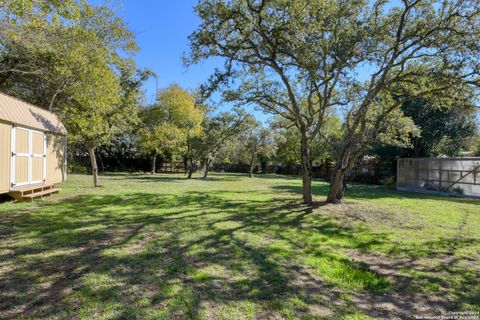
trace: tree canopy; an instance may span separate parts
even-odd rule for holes
[[[383,131],[392,128],[398,133],[400,128],[394,126],[403,115],[399,109],[404,100],[398,99],[399,91],[411,91],[413,96],[428,95],[433,99],[466,99],[469,91],[464,86],[478,86],[480,2],[472,0],[427,1],[405,0],[398,2],[380,0],[376,1],[268,0],[257,1],[243,0],[226,1],[203,0],[195,7],[202,23],[190,37],[191,47],[188,63],[196,63],[211,57],[222,57],[225,62],[224,68],[216,70],[203,90],[207,95],[218,89],[223,89],[225,98],[243,104],[254,104],[266,111],[284,118],[294,124],[300,135],[304,193],[304,201],[311,204],[311,144],[321,133],[328,111],[341,112],[343,120],[343,138],[337,147],[337,166],[328,201],[339,202],[343,197],[343,180],[356,161],[380,135],[392,135]]]
[[[220,151],[225,148],[228,142],[240,136],[254,122],[253,118],[242,110],[237,108],[232,112],[222,112],[206,116],[202,125],[203,127],[203,134],[193,139],[195,155],[204,166],[204,178],[208,178],[209,169],[212,162]]]
[[[92,170],[94,174],[94,184],[98,185],[96,162],[94,153],[97,146],[110,143],[116,135],[121,134],[138,121],[137,113],[139,101],[141,97],[140,84],[152,73],[147,70],[138,70],[132,58],[137,49],[135,38],[122,19],[117,16],[113,10],[105,6],[92,6],[83,1],[32,1],[3,2],[0,6],[1,15],[0,86],[3,91],[40,106],[58,114],[66,126],[69,133],[69,141],[73,144],[82,145],[88,149],[92,162]]]
[[[138,141],[141,151],[146,155],[152,157],[152,168],[151,172],[155,174],[155,162],[158,155],[168,158],[175,154],[180,155],[185,153],[187,148],[187,139],[200,135],[203,129],[201,125],[203,120],[203,111],[198,108],[193,95],[178,85],[174,84],[159,91],[157,95],[157,100],[155,104],[141,111],[142,124],[139,130],[139,137]]]

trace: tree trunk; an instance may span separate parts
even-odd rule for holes
[[[331,182],[330,189],[327,199],[327,203],[340,203],[343,201],[344,193],[346,186],[346,181],[345,181],[347,174],[351,171],[354,166],[355,162],[358,158],[360,153],[358,152],[353,152],[351,148],[347,147],[342,151],[341,156],[337,159],[337,163],[333,178]]]
[[[254,161],[255,159],[255,153],[253,153],[251,158],[249,172],[249,176],[250,178],[253,177],[254,162],[256,161]]]
[[[95,148],[93,147],[88,147],[88,150],[90,158],[92,171],[94,186],[94,187],[98,187],[100,186],[99,181],[98,172],[98,168],[95,153]]]
[[[305,204],[313,204],[312,193],[312,170],[310,158],[308,139],[305,137],[303,137],[301,143],[302,172],[303,195],[303,199]]]
[[[103,160],[101,154],[98,154],[98,158],[100,166],[100,170],[101,172],[105,172],[105,168]]]
[[[188,171],[188,161],[186,157],[183,158],[184,170],[184,174],[187,175]]]
[[[187,178],[190,179],[191,179],[194,171],[194,165],[193,161],[189,160],[187,161],[188,165],[188,174]]]
[[[337,168],[337,169],[332,180],[329,193],[327,197],[327,202],[330,203],[341,203],[343,200],[344,193],[345,187],[345,178],[348,171],[347,169]]]
[[[157,157],[155,154],[152,158],[151,163],[151,172],[150,172],[152,175],[156,173],[156,161]]]
[[[208,157],[205,161],[205,167],[204,174],[203,178],[205,179],[208,178],[209,168],[210,163],[210,159]]]
[[[194,168],[193,170],[193,165],[192,163],[189,165],[188,174],[187,178],[190,179],[191,179],[193,174]]]
[[[262,161],[261,164],[261,166],[262,174],[266,174],[267,172],[267,163],[266,161]]]

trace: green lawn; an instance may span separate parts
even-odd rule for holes
[[[71,175],[59,196],[31,203],[0,203],[0,318],[103,319],[343,319],[402,318],[451,310],[480,310],[480,201],[403,193],[379,187],[354,185],[348,190],[346,203],[339,205],[321,204],[329,186],[323,182],[314,182],[314,190],[318,204],[312,208],[300,203],[301,180],[296,178],[270,175],[251,178],[236,174],[212,174],[211,178],[186,180],[183,175],[160,175],[152,176],[119,174],[102,177],[103,188],[93,189],[90,176]]]

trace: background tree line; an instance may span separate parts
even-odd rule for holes
[[[405,156],[459,155],[464,151],[478,152],[480,141],[475,123],[475,112],[479,94],[480,2],[473,0],[424,1],[404,0],[398,2],[380,1],[266,0],[238,0],[232,1],[200,0],[195,10],[202,23],[190,36],[190,51],[185,58],[187,66],[214,57],[222,58],[225,66],[214,71],[208,82],[193,92],[174,84],[158,92],[156,101],[150,105],[145,102],[140,86],[153,72],[137,68],[133,58],[138,50],[134,35],[110,7],[93,5],[81,0],[13,0],[0,2],[0,90],[58,114],[68,128],[71,159],[88,158],[95,186],[99,185],[97,168],[132,170],[145,163],[151,173],[157,172],[157,162],[173,161],[182,162],[188,177],[202,169],[206,179],[213,163],[245,163],[251,176],[257,164],[302,165],[303,201],[312,203],[311,181],[314,166],[330,164],[335,166],[328,202],[342,202],[345,181],[353,167],[367,155],[376,155],[385,169],[385,176],[393,176],[395,158]],[[237,107],[228,112],[210,107],[208,98],[220,91],[223,103],[233,103]],[[241,108],[247,104],[272,116],[271,123],[260,123]],[[114,159],[116,163],[103,163],[105,158]]]

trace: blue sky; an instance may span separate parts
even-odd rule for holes
[[[204,63],[186,68],[183,64],[182,58],[184,54],[188,52],[188,37],[198,26],[200,22],[193,9],[198,0],[179,0],[175,1],[163,0],[112,0],[105,3],[115,8],[118,15],[126,21],[129,27],[135,34],[140,50],[135,57],[138,67],[147,68],[155,72],[158,77],[158,87],[161,88],[176,83],[187,89],[194,89],[209,78],[215,66],[220,65],[220,61],[208,61]],[[156,80],[152,78],[144,86],[147,102],[154,102],[156,88]],[[262,112],[250,110],[257,119],[265,122],[269,117]],[[101,4],[106,2],[101,0],[92,0],[93,3]],[[220,106],[220,110],[230,109],[229,105]]]
[[[142,68],[149,68],[158,75],[158,88],[166,87],[171,84],[176,83],[187,89],[195,89],[208,78],[219,61],[210,61],[187,68],[183,65],[182,56],[188,52],[188,36],[196,29],[200,22],[193,9],[198,0],[106,0],[107,4],[115,7],[118,15],[124,19],[135,34],[140,50],[135,58],[138,66]],[[147,102],[154,102],[156,86],[156,80],[152,78],[144,86]],[[269,117],[258,111],[250,110],[258,120],[265,122]],[[95,3],[106,3],[103,0],[91,0]],[[229,105],[221,106],[221,110],[229,109]],[[480,119],[480,111],[476,117]]]
[[[182,57],[184,53],[188,51],[188,35],[195,30],[199,23],[199,19],[194,14],[193,10],[196,0],[186,0],[174,1],[162,0],[158,1],[148,0],[124,0],[119,7],[116,2],[112,4],[117,6],[117,13],[128,23],[131,30],[135,33],[140,50],[136,57],[138,67],[146,67],[157,73],[159,86],[161,88],[175,82],[186,88],[192,89],[197,87],[202,82],[206,80],[214,66],[212,62],[191,67],[187,69],[183,66]],[[146,93],[149,100],[153,100],[155,93],[155,79],[150,79],[145,86]]]

